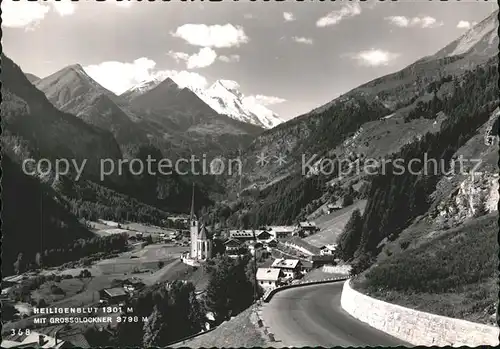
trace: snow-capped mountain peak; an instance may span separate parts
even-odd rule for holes
[[[239,90],[240,87],[239,84],[234,81],[230,80],[218,80],[213,84],[212,84],[208,90],[209,91],[215,95],[220,94],[227,94],[227,92],[231,93],[232,94],[238,98],[243,98],[243,96]]]
[[[272,128],[283,122],[276,114],[261,104],[254,98],[244,96],[239,90],[239,84],[231,80],[218,80],[207,89],[194,91],[199,97],[213,109],[220,114],[226,115],[234,119],[266,128]]]
[[[186,86],[193,92],[216,112],[220,114],[226,115],[236,120],[266,128],[272,128],[283,122],[276,114],[260,103],[257,98],[245,97],[239,90],[239,84],[233,80],[216,80],[208,89],[197,88]],[[166,79],[170,79],[168,76],[158,75],[152,79],[144,81],[136,85],[120,96],[131,99],[143,94],[156,87]]]
[[[145,93],[159,85],[160,83],[169,78],[169,76],[161,73],[156,75],[151,79],[145,80],[135,85],[121,95],[123,97],[130,99],[137,96]]]

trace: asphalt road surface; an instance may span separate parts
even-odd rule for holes
[[[340,305],[340,300],[343,282],[306,286],[286,290],[279,292],[267,303],[263,303],[262,316],[265,325],[269,328],[270,332],[275,334],[276,339],[281,341],[280,345],[289,347],[316,346],[330,347],[335,346],[406,346],[410,347],[411,345],[391,336],[355,319],[343,310]]]

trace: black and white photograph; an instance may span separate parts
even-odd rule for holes
[[[482,346],[499,346],[499,85],[499,6],[496,1],[260,0],[2,0],[1,5],[1,275],[1,348],[38,348],[222,348]]]

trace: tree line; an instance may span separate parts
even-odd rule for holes
[[[401,231],[410,224],[413,219],[427,211],[431,203],[428,196],[435,190],[437,182],[454,165],[451,161],[454,154],[469,139],[473,136],[478,128],[486,122],[498,104],[497,67],[493,60],[489,63],[454,79],[454,93],[442,103],[442,110],[448,117],[443,123],[440,131],[436,133],[428,133],[419,140],[404,146],[397,154],[393,154],[392,159],[400,158],[405,159],[407,164],[410,159],[421,159],[421,164],[414,166],[413,171],[422,170],[426,153],[428,159],[437,159],[437,165],[428,161],[428,173],[415,175],[407,171],[400,175],[396,174],[391,161],[385,175],[378,175],[373,179],[367,205],[363,215],[355,211],[338,241],[344,260],[356,260],[363,265],[361,269],[368,267],[380,250],[380,242],[385,238],[395,240]],[[446,165],[439,169],[441,160]]]

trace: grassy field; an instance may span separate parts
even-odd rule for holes
[[[314,220],[316,224],[321,230],[317,233],[303,239],[312,245],[319,247],[327,244],[331,244],[335,243],[337,236],[340,235],[345,225],[350,218],[352,213],[356,209],[360,209],[362,213],[366,205],[366,200],[360,200],[352,205],[326,215],[320,217]]]
[[[153,237],[163,233],[167,234],[177,231],[174,229],[164,228],[162,227],[140,223],[133,222],[123,223],[118,224],[118,223],[110,221],[102,221],[98,222],[90,221],[88,223],[91,227],[92,231],[98,235],[105,236],[113,234],[117,234],[125,232],[130,236],[134,236],[138,233],[142,233],[146,235],[144,236],[152,235]]]
[[[69,274],[76,276],[84,269],[91,271],[92,277],[81,280],[77,278],[65,279],[58,282],[51,281],[44,284],[32,292],[32,298],[36,300],[43,298],[50,307],[80,307],[96,304],[99,300],[99,291],[105,288],[111,288],[114,280],[123,280],[135,276],[148,285],[163,281],[172,281],[176,279],[182,279],[192,281],[198,289],[205,286],[208,279],[201,268],[193,268],[181,263],[179,259],[180,253],[184,251],[186,247],[175,247],[158,244],[154,244],[141,248],[137,248],[133,251],[126,252],[115,258],[101,261],[91,266],[83,268],[74,268],[63,270],[54,269],[44,270],[40,274],[46,275],[50,274],[59,275]],[[12,328],[25,328],[33,326],[33,316],[19,321],[4,324],[2,331],[4,333]],[[55,285],[61,288],[64,294],[59,295],[52,292],[51,285]],[[162,261],[165,265],[160,269],[157,261]],[[138,258],[129,258],[136,253]],[[143,268],[142,272],[133,272]]]
[[[497,236],[498,232],[497,213],[472,220],[461,226],[453,229],[426,234],[427,238],[414,247],[409,247],[403,251],[387,257],[361,275],[354,283],[354,287],[377,298],[408,307],[441,315],[483,323],[492,324],[496,322],[495,316],[498,297],[498,247]]]
[[[89,279],[82,279],[75,278],[71,279],[60,280],[62,282],[47,282],[43,284],[40,288],[32,292],[32,298],[36,300],[44,299],[47,304],[51,304],[64,299],[75,295],[84,291],[89,283]],[[54,294],[51,289],[52,285],[58,287],[65,293],[61,294]]]
[[[144,248],[138,248],[133,251],[125,253],[116,258],[104,260],[97,263],[95,267],[99,268],[102,274],[128,274],[137,271],[156,271],[158,269],[158,264],[160,261],[164,263],[170,260],[175,259],[180,257],[181,253],[187,251],[187,247],[178,247],[161,244],[146,245]]]

